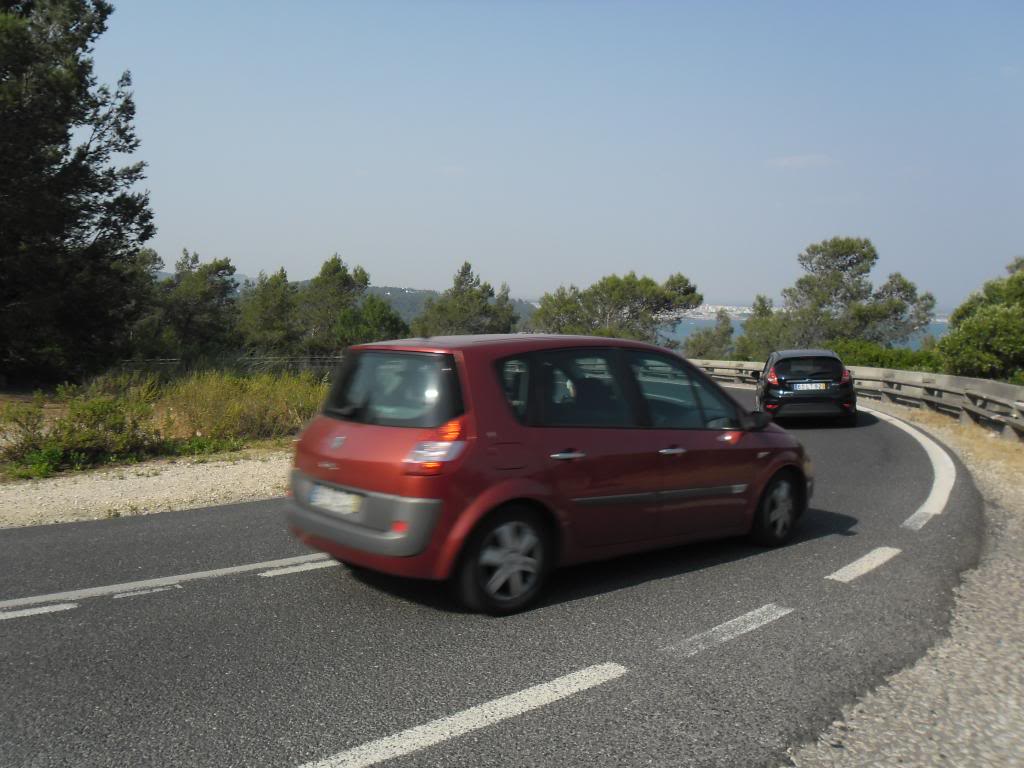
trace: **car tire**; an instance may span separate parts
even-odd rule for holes
[[[792,538],[800,513],[798,492],[796,475],[790,472],[783,472],[774,476],[763,492],[757,508],[751,533],[753,540],[762,546],[775,547],[785,544]]]
[[[463,550],[453,583],[457,599],[468,609],[493,615],[507,615],[521,610],[531,603],[541,591],[553,560],[552,537],[544,520],[535,510],[519,505],[504,508],[489,516],[473,531]]]

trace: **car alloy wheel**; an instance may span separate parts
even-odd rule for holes
[[[533,600],[540,591],[551,564],[551,535],[541,516],[532,508],[515,505],[494,512],[488,516],[473,533],[468,540],[453,582],[459,600],[468,608],[497,615],[507,614],[520,610]]]
[[[796,477],[787,470],[773,477],[762,495],[756,514],[751,534],[756,542],[766,546],[778,546],[787,542],[793,534],[800,512],[796,491]]]
[[[787,536],[794,520],[795,514],[795,507],[791,485],[787,480],[777,483],[767,500],[768,508],[767,513],[768,523],[775,537],[783,539]]]
[[[497,600],[515,600],[532,589],[538,577],[540,565],[540,539],[529,524],[521,521],[509,521],[495,528],[485,540],[478,559],[478,565],[486,595]]]

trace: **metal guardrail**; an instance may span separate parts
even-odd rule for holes
[[[971,422],[1000,433],[1002,437],[1014,440],[1024,440],[1024,387],[988,380],[942,374],[855,366],[849,366],[858,396],[914,407],[925,408],[967,422]],[[756,381],[752,374],[763,370],[763,362],[749,361],[689,360],[716,379],[752,384]]]

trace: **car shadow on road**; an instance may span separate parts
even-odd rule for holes
[[[824,417],[820,418],[788,418],[784,416],[775,418],[775,423],[789,431],[797,432],[809,429],[834,429],[841,430],[868,427],[878,423],[879,419],[872,414],[858,410],[856,423],[848,425],[836,419]]]
[[[765,549],[741,537],[696,543],[563,568],[553,573],[541,597],[531,610],[632,587],[646,582],[655,581],[767,554],[781,550]],[[360,569],[351,572],[357,580],[370,587],[403,599],[446,612],[465,613],[451,595],[451,591],[436,582],[405,579]],[[855,536],[856,517],[811,507],[802,519],[793,540],[780,551],[832,535]]]

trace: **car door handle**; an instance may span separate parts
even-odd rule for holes
[[[586,454],[583,452],[568,450],[567,451],[557,452],[550,455],[550,459],[561,460],[569,460],[585,458]]]
[[[686,453],[687,449],[680,447],[668,447],[659,450],[658,453],[661,455],[680,455]]]

